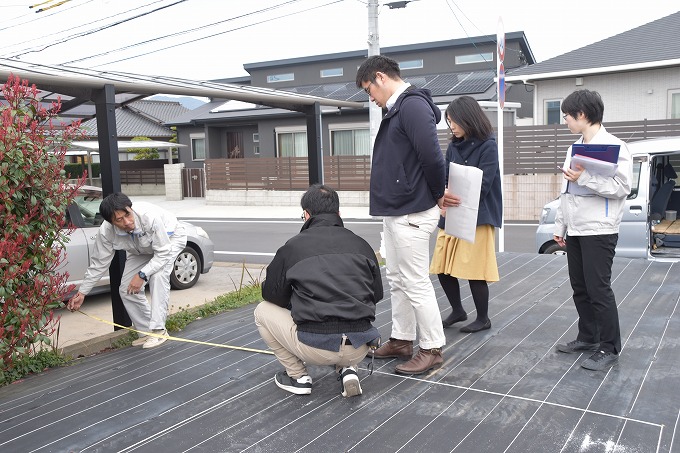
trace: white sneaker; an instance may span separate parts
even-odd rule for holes
[[[143,335],[138,338],[131,343],[132,346],[141,346],[146,342],[149,337],[147,335]]]
[[[357,396],[362,394],[362,391],[356,368],[351,366],[342,368],[340,372],[340,376],[337,380],[342,380],[342,397],[348,397]]]
[[[162,344],[167,341],[167,337],[148,336],[147,340],[143,344],[142,348],[146,349],[149,348],[153,348]],[[163,335],[167,336],[167,329],[158,330],[152,330],[153,334]]]

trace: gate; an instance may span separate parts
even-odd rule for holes
[[[182,171],[182,177],[183,197],[194,197],[201,198],[205,197],[205,172],[203,168],[184,168]]]

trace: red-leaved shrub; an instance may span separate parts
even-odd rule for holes
[[[67,275],[55,272],[62,259],[61,251],[67,238],[63,231],[66,210],[80,184],[69,185],[64,169],[66,150],[72,139],[79,135],[79,123],[57,128],[52,123],[61,106],[60,101],[46,106],[39,101],[37,88],[11,75],[2,88],[0,105],[0,352],[3,362],[3,372],[10,370],[17,361],[35,352],[44,345],[49,345],[56,321],[52,311],[59,307],[63,296],[69,289],[66,284]]]

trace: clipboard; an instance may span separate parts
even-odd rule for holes
[[[592,144],[572,144],[572,156],[579,155],[599,160],[616,164],[618,161],[620,145]]]

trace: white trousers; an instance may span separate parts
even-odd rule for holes
[[[445,345],[446,341],[443,329],[441,317],[434,289],[430,279],[429,268],[430,261],[429,250],[430,237],[438,225],[439,209],[436,205],[426,211],[401,216],[385,217],[383,221],[387,273],[386,274],[391,290],[392,320],[393,324],[391,337],[396,339],[414,341],[418,330],[420,347],[424,349],[439,348]]]
[[[132,279],[151,259],[153,255],[138,255],[127,253],[125,267],[119,291],[122,301],[135,329],[145,332],[164,329],[169,305],[170,291],[170,276],[173,269],[175,260],[173,259],[157,272],[148,276],[148,284],[150,292],[150,299],[148,301],[144,290],[134,294],[128,294],[127,289]],[[186,235],[177,239],[171,238],[173,256],[178,255],[186,245]]]

